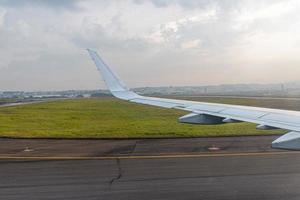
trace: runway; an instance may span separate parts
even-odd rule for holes
[[[160,138],[154,139],[109,139],[107,140],[87,139],[18,139],[0,138],[0,159],[12,158],[49,157],[61,158],[88,157],[105,157],[128,156],[145,156],[168,155],[183,155],[181,154],[196,155],[214,152],[221,153],[272,152],[280,150],[275,149],[271,149],[271,142],[280,136],[270,135],[268,136],[253,136],[231,137],[185,138],[174,138],[164,139]]]
[[[36,139],[32,140],[24,139],[0,139],[0,199],[11,200],[26,199],[30,200],[57,199],[91,199],[104,200],[141,199],[146,200],[151,199],[174,200],[185,199],[190,200],[249,199],[295,200],[300,198],[300,152],[279,150],[270,148],[270,142],[279,136],[248,136],[246,137],[194,138],[172,139],[144,139],[122,140],[70,140]],[[209,147],[214,147],[212,151]]]
[[[169,158],[133,159],[128,158],[120,159],[88,160],[48,161],[0,161],[0,197],[5,200],[26,199],[105,199],[165,199],[204,199],[209,200],[226,199],[230,200],[237,199],[281,199],[300,199],[300,154],[286,152],[281,154],[238,155],[195,157],[190,158],[184,157]]]

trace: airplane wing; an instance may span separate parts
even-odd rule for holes
[[[257,124],[257,128],[265,130],[272,129],[276,129],[278,128],[291,131],[272,142],[272,148],[280,148],[294,150],[300,150],[300,112],[293,111],[245,106],[231,105],[212,103],[199,102],[183,100],[177,100],[171,99],[142,96],[128,89],[121,81],[111,70],[95,51],[87,49],[97,68],[101,73],[106,84],[112,95],[118,98],[132,102],[155,106],[167,108],[179,109],[191,112],[191,113],[179,118],[179,122],[195,124],[219,124],[226,123],[249,122]]]

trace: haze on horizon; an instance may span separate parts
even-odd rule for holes
[[[163,86],[176,86],[247,83],[274,83],[294,81],[300,80],[300,11],[300,0],[263,0],[259,1],[243,0],[128,0],[121,1],[113,0],[98,1],[94,0],[20,0],[16,1],[6,0],[0,0],[0,90],[55,90],[78,89],[93,89],[104,88],[104,84],[85,50],[87,48],[97,49],[103,58],[124,81],[130,87]]]

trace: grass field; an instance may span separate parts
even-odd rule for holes
[[[283,130],[262,131],[256,129],[254,124],[247,123],[227,124],[214,126],[210,125],[196,125],[182,124],[177,122],[177,118],[187,113],[182,111],[153,107],[121,101],[109,97],[107,98],[83,99],[58,101],[54,102],[41,103],[12,107],[4,107],[0,108],[0,136],[34,138],[34,137],[43,138],[123,138],[146,137],[189,137],[212,136],[246,135],[275,134],[284,133]],[[222,98],[198,99],[193,100],[203,100],[213,102],[217,102],[246,104],[250,102],[257,106],[256,104],[246,99]],[[268,103],[269,107],[277,107],[272,104]]]

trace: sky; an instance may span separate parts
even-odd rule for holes
[[[24,90],[29,91],[50,90],[87,89],[101,89],[105,88],[103,81],[86,51],[86,47],[97,50],[101,56],[123,80],[128,87],[175,86],[193,86],[223,84],[252,83],[276,83],[300,80],[300,0],[294,0],[177,0],[0,0],[0,90]]]

